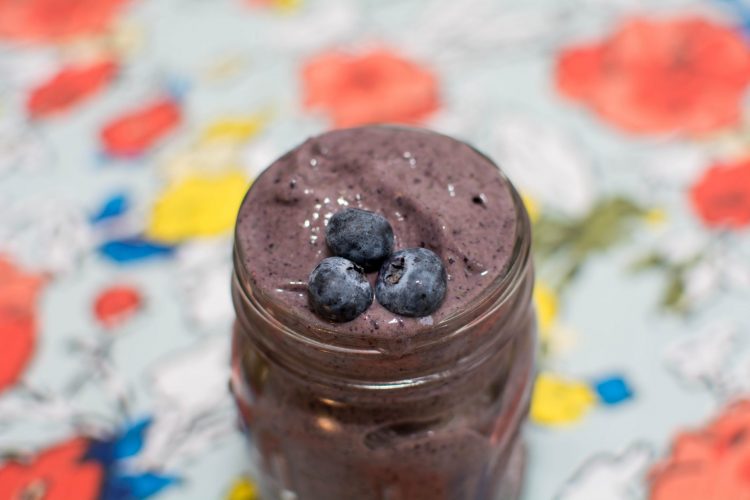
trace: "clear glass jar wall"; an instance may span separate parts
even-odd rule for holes
[[[533,271],[530,259],[530,225],[518,193],[513,191],[518,216],[512,260],[506,273],[487,288],[481,297],[456,315],[434,325],[420,337],[370,348],[332,343],[325,329],[295,323],[291,315],[271,299],[257,293],[245,278],[244,261],[235,247],[235,271],[232,288],[237,318],[234,331],[232,387],[255,460],[264,499],[291,498],[302,500],[481,500],[517,498],[523,471],[522,425],[527,415],[533,375],[536,328],[532,305]]]

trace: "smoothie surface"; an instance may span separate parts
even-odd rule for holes
[[[456,313],[470,304],[509,267],[515,239],[517,213],[508,181],[491,161],[464,143],[442,135],[417,129],[373,126],[333,131],[309,139],[277,160],[259,176],[252,186],[239,211],[236,236],[238,249],[249,281],[254,290],[280,304],[309,324],[323,326],[342,334],[388,337],[413,334]],[[367,311],[347,323],[330,323],[318,317],[310,310],[304,286],[310,273],[320,260],[331,255],[325,240],[325,224],[332,215],[345,207],[356,207],[380,213],[389,220],[395,234],[394,250],[423,246],[440,255],[448,275],[447,293],[441,307],[429,317],[415,319],[396,315],[374,301]],[[377,272],[367,275],[373,283]]]

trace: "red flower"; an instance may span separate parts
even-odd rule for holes
[[[722,227],[739,228],[750,225],[750,158],[731,164],[721,164],[715,165],[708,169],[690,190],[690,199],[695,210],[706,225],[714,227]]]
[[[94,461],[83,461],[88,447],[88,440],[81,438],[75,438],[44,451],[35,457],[30,463],[13,461],[0,466],[0,498],[5,499],[84,500],[93,500],[98,498],[103,476],[101,465]]]
[[[0,38],[7,38],[32,41],[50,42],[77,36],[101,32],[107,28],[118,11],[127,0],[0,0]]]
[[[108,328],[119,326],[126,321],[138,311],[142,305],[142,298],[138,290],[132,287],[124,285],[116,285],[103,290],[97,297],[94,304],[94,313],[97,320],[104,326]]]
[[[713,499],[750,500],[750,401],[742,401],[731,406],[713,422],[703,429],[678,435],[673,444],[670,456],[652,469],[650,480],[650,500],[702,500]]]
[[[15,383],[25,368],[33,353],[37,328],[35,307],[38,294],[45,280],[42,276],[27,274],[0,254],[0,347],[0,393],[5,389]]]
[[[566,49],[559,57],[556,77],[559,90],[570,98],[588,105],[604,119],[628,131],[636,133],[662,133],[678,131],[691,134],[707,133],[737,123],[740,117],[739,106],[750,78],[750,53],[739,33],[695,16],[669,20],[655,20],[635,18],[625,23],[609,38],[600,42]]]
[[[387,50],[377,50],[368,53],[355,55],[336,52],[321,55],[306,63],[302,73],[305,96],[304,105],[308,108],[321,108],[328,112],[337,128],[377,122],[417,123],[438,108],[438,82],[430,71]]]
[[[65,111],[102,90],[106,84],[112,80],[116,73],[116,64],[111,61],[100,61],[93,63],[68,66],[55,75],[51,79],[32,91],[27,102],[27,109],[31,116],[38,118],[45,117]]]
[[[168,134],[179,125],[182,117],[179,105],[171,99],[162,99],[137,109],[129,111],[105,125],[101,132],[101,140],[106,152],[112,155],[125,157],[139,155],[151,147]]]

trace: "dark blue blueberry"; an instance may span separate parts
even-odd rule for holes
[[[393,231],[388,221],[382,216],[376,213],[355,208],[347,208],[338,212],[331,217],[326,228],[326,240],[329,247],[335,255],[348,259],[369,270],[377,269],[381,262],[392,253],[394,238]]]
[[[351,321],[367,309],[372,302],[373,296],[371,285],[365,277],[362,268],[349,260],[339,257],[329,257],[321,261],[311,273],[308,282],[308,293],[310,306],[316,314],[325,319],[336,322],[342,322]]]
[[[387,260],[383,263],[378,276],[375,293],[380,304],[390,311],[403,316],[416,317],[426,316],[438,309],[445,295],[447,278],[444,267],[439,257],[433,252],[425,248],[412,248],[396,252]]]

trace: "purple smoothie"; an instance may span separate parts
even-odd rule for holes
[[[367,127],[332,132],[310,139],[275,162],[254,182],[240,210],[236,229],[234,298],[237,311],[233,384],[263,475],[262,482],[269,499],[292,492],[298,500],[337,499],[434,500],[512,498],[517,490],[521,423],[526,415],[533,362],[534,324],[531,306],[532,272],[528,259],[528,221],[515,191],[491,161],[464,143],[431,132],[393,127]],[[394,315],[374,301],[367,311],[348,323],[328,323],[309,310],[304,284],[315,265],[330,254],[325,243],[325,224],[334,212],[348,206],[379,212],[389,220],[395,233],[395,249],[424,246],[440,255],[449,277],[446,297],[440,308],[429,317],[413,319]]]
[[[237,241],[250,282],[259,292],[270,296],[309,323],[324,323],[308,308],[307,297],[296,284],[305,283],[316,262],[331,255],[325,243],[325,223],[335,212],[347,206],[379,212],[391,223],[395,236],[395,249],[423,246],[435,251],[443,260],[450,280],[445,301],[431,319],[438,322],[456,313],[477,298],[507,267],[512,250],[517,216],[507,181],[491,161],[467,145],[448,137],[419,130],[379,127],[366,127],[331,132],[309,140],[274,162],[255,182],[242,205],[237,222]],[[410,336],[423,329],[428,322],[396,316],[375,302],[366,312],[353,321],[335,327],[336,331],[354,338]]]

